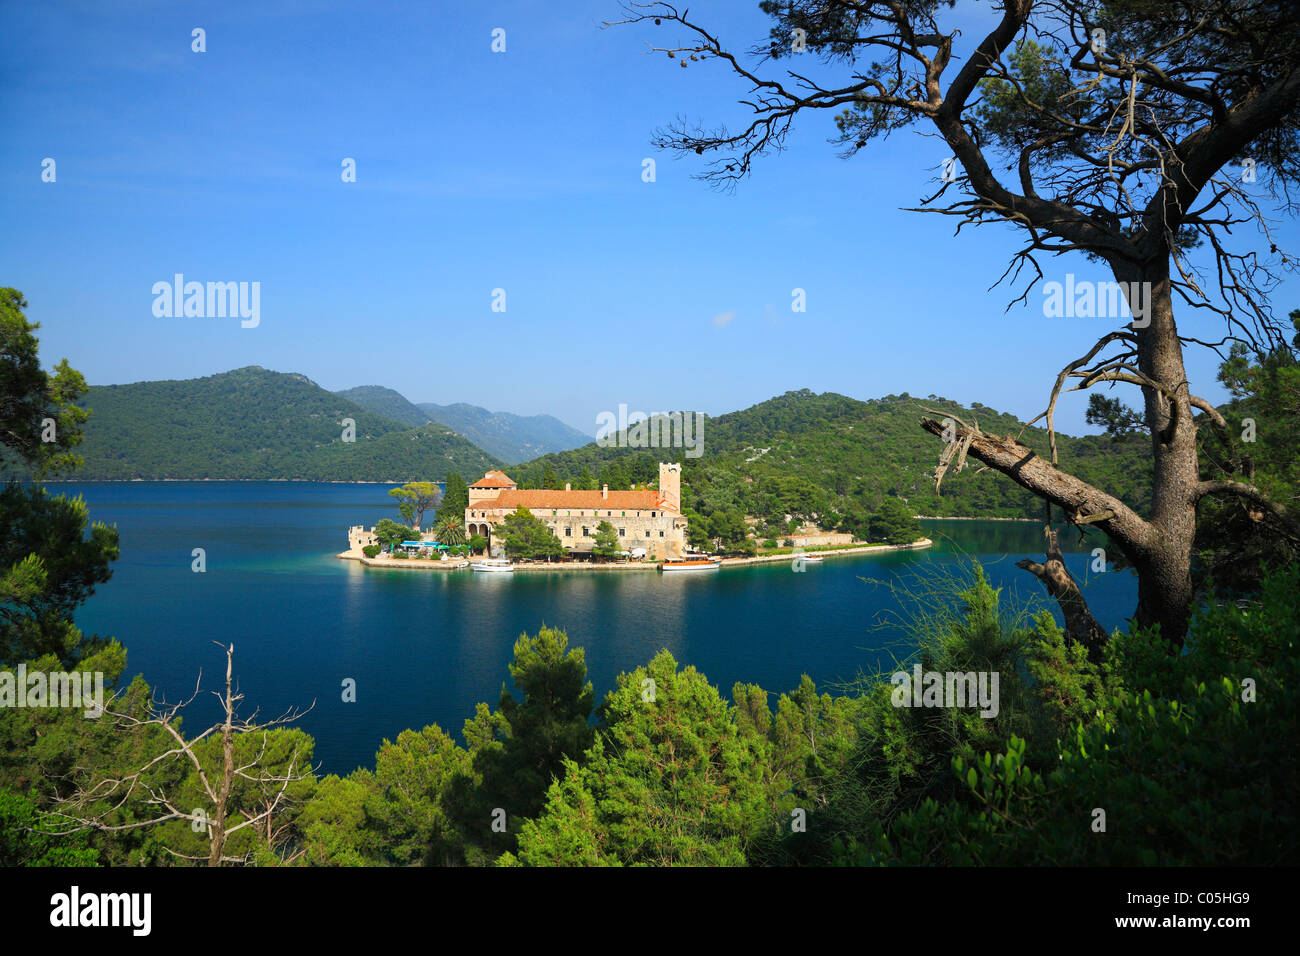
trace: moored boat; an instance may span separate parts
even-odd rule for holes
[[[474,572],[499,573],[512,573],[514,569],[513,563],[506,559],[494,558],[474,563],[472,566]]]
[[[699,555],[693,555],[685,557],[665,559],[660,565],[661,572],[697,571],[712,571],[720,567],[721,561],[715,558]]]

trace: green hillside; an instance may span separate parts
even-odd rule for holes
[[[79,480],[168,479],[281,479],[369,481],[427,479],[440,481],[450,468],[470,475],[498,465],[497,460],[443,426],[427,425],[413,430],[326,390],[302,375],[276,372],[253,366],[204,378],[91,387],[81,404],[93,412],[78,450],[86,465],[76,473]],[[342,442],[344,418],[355,420],[355,442]]]
[[[831,516],[831,524],[846,514],[875,511],[886,498],[899,497],[918,515],[1041,517],[1043,504],[999,474],[977,472],[980,464],[971,459],[965,472],[946,476],[941,495],[934,492],[932,476],[940,450],[940,442],[917,426],[925,408],[950,411],[990,432],[1020,434],[1018,420],[983,406],[965,408],[942,398],[917,399],[905,394],[863,402],[837,394],[804,390],[784,394],[752,407],[705,420],[701,457],[686,458],[682,449],[605,449],[593,444],[516,466],[509,473],[525,487],[537,487],[549,480],[616,487],[657,480],[657,462],[669,459],[683,463],[685,507],[702,515],[729,510],[776,519],[786,514]],[[1115,493],[1144,512],[1148,498],[1149,459],[1143,455],[1146,438],[1133,437],[1117,442],[1099,436],[1080,438],[1058,435],[1059,461],[1064,468]],[[1032,427],[1020,439],[1041,454],[1049,454],[1045,431]]]
[[[397,391],[383,386],[369,385],[339,391],[335,394],[392,421],[412,427],[422,426],[437,419],[410,402]]]
[[[461,428],[431,422],[412,428],[373,409],[388,408],[408,421],[426,409],[453,409],[496,435],[495,446],[516,453],[538,439],[535,432],[525,439],[518,428],[550,416],[503,416],[470,406],[413,406],[397,393],[375,385],[335,395],[303,376],[251,367],[199,379],[91,387],[83,403],[93,411],[79,450],[87,463],[77,476],[83,480],[164,479],[440,480],[452,469],[472,480],[514,456],[492,455],[465,438]],[[836,394],[803,390],[776,397],[750,408],[705,420],[702,457],[690,459],[679,449],[600,448],[593,442],[509,467],[523,488],[574,482],[575,487],[656,482],[659,460],[681,461],[684,467],[684,505],[695,514],[738,512],[776,520],[787,514],[828,518],[832,524],[877,510],[886,498],[901,498],[915,514],[1040,517],[1039,502],[994,472],[976,473],[978,464],[945,479],[942,495],[935,494],[931,477],[940,445],[916,425],[925,407],[950,410],[990,432],[1018,434],[1017,420],[985,407],[963,408],[943,399],[894,396],[864,402]],[[1148,464],[1137,436],[1116,443],[1105,437],[1058,437],[1063,466],[1145,510]],[[1042,455],[1047,453],[1046,432],[1029,428],[1021,438]],[[356,421],[356,442],[342,442],[344,418]]]

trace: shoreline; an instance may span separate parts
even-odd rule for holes
[[[268,483],[317,483],[340,484],[404,484],[406,480],[350,480],[298,478],[155,478],[106,479],[59,478],[42,480],[41,484],[69,484],[150,483],[195,482]]]
[[[514,572],[599,571],[659,571],[660,561],[586,563],[585,562],[518,564],[514,566]],[[463,570],[473,572],[472,566],[463,568],[456,566],[457,562],[414,559],[368,558],[358,551],[349,550],[334,555],[339,559],[356,561],[366,566],[390,569],[411,569],[449,571]],[[906,545],[871,544],[821,551],[804,551],[805,556],[826,557],[929,549],[934,543],[927,537]],[[761,556],[722,558],[720,568],[748,565],[793,561],[794,553]]]
[[[48,478],[41,480],[40,484],[108,484],[182,482],[301,483],[378,485],[385,484],[403,484],[417,479],[348,479],[292,478],[240,478],[224,477],[184,478],[151,478],[109,479],[87,478]],[[993,521],[1038,523],[1041,519],[1017,517],[959,516],[941,516],[913,515],[919,520]],[[24,478],[20,481],[30,482],[35,479]]]
[[[1041,519],[1017,517],[986,517],[964,516],[933,516],[915,515],[916,520],[959,521],[982,521],[1005,522],[1040,523]]]
[[[414,479],[383,479],[379,480],[296,478],[250,478],[206,477],[202,478],[141,478],[119,479],[71,478],[49,478],[41,480],[40,484],[101,484],[215,482],[248,483],[306,483],[329,484],[384,485],[400,485]],[[1041,519],[1018,517],[946,516],[913,515],[917,520],[951,521],[981,521],[1039,523]],[[23,482],[30,482],[34,479],[26,478]]]
[[[881,552],[879,553],[929,549],[933,544],[932,539],[923,538],[906,545],[870,544],[825,550],[806,550],[802,552],[802,557],[828,557]],[[797,556],[792,551],[783,554],[773,555],[759,555],[752,557],[728,558],[722,559],[722,567],[764,563],[791,562]]]

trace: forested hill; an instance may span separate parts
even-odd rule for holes
[[[74,474],[77,480],[172,479],[281,479],[367,481],[442,480],[449,470],[476,475],[501,463],[443,425],[429,424],[416,428],[392,421],[321,387],[304,376],[252,366],[204,378],[91,387],[80,403],[93,411],[78,450],[86,464]],[[343,442],[345,418],[355,420],[355,442]]]
[[[511,476],[529,488],[550,480],[627,487],[630,482],[656,482],[658,461],[681,461],[684,474],[683,504],[701,515],[729,509],[766,517],[791,514],[873,512],[887,496],[903,499],[917,515],[1041,517],[1042,502],[991,470],[976,474],[981,465],[971,458],[962,474],[947,474],[940,495],[934,492],[932,475],[941,449],[940,441],[918,427],[926,407],[951,412],[991,433],[1020,435],[1021,424],[1013,417],[980,405],[968,408],[938,397],[919,399],[906,394],[861,402],[838,394],[792,391],[749,408],[705,420],[701,456],[691,459],[679,449],[602,448],[593,443],[572,451],[544,456],[511,470]],[[1140,511],[1146,511],[1150,468],[1145,438],[1132,437],[1116,442],[1103,436],[1077,438],[1057,434],[1061,467],[1117,495]],[[1020,439],[1042,455],[1050,454],[1045,430],[1029,428]]]
[[[418,427],[437,420],[412,403],[397,391],[383,386],[369,385],[342,390],[335,393],[339,396],[355,403],[387,419],[412,427]]]

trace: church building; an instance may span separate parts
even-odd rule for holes
[[[598,524],[607,520],[617,531],[621,550],[645,549],[647,557],[658,559],[680,557],[685,547],[686,518],[681,514],[681,463],[659,464],[659,490],[611,490],[607,485],[598,490],[573,490],[568,483],[564,489],[520,490],[510,477],[501,471],[489,471],[483,478],[469,486],[465,525],[467,536],[481,535],[491,542],[493,527],[521,506],[545,523],[568,551],[577,556],[591,553]]]

